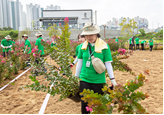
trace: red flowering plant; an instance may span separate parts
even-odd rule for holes
[[[19,44],[18,42],[14,44],[16,44],[17,45],[13,45],[12,48],[9,59],[12,61],[12,65],[14,73],[14,74],[18,74],[18,71],[21,65],[20,60],[20,55],[22,51],[23,48],[22,48],[24,44],[24,43]]]
[[[5,70],[4,67],[5,69],[5,65],[6,61],[4,60],[2,55],[0,55],[0,86],[3,81],[4,75],[5,74],[3,74]]]
[[[118,53],[121,54],[117,57],[120,59],[126,59],[130,56],[127,55],[128,53],[125,49],[121,48],[118,50]]]
[[[135,114],[133,113],[139,114],[143,114],[148,113],[140,103],[137,102],[143,100],[149,97],[150,96],[143,92],[135,91],[138,89],[142,86],[143,86],[144,82],[145,82],[149,81],[141,74],[140,74],[133,80],[128,80],[124,86],[122,85],[115,86],[114,90],[111,90],[106,84],[102,90],[104,93],[103,95],[96,93],[95,94],[93,90],[85,89],[84,89],[82,93],[79,94],[83,95],[82,99],[84,102],[88,102],[88,106],[86,108],[87,111],[90,111],[91,114],[110,114],[113,112],[113,108],[117,108],[119,113],[128,114]]]
[[[125,54],[126,50],[122,48],[120,48],[119,50],[118,48],[118,53],[121,55]]]
[[[119,45],[116,43],[114,39],[109,39],[109,40],[105,42],[109,45],[111,50],[114,51],[119,49]]]

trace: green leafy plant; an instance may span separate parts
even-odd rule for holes
[[[121,31],[121,35],[123,35],[123,38],[127,40],[128,39],[134,34],[135,33],[133,33],[135,28],[137,28],[136,24],[138,23],[134,21],[134,19],[129,20],[128,24],[127,21],[126,17],[125,19],[124,17],[122,21],[119,25],[122,27]]]
[[[136,91],[138,89],[142,86],[143,86],[144,82],[145,82],[149,81],[141,74],[140,74],[132,80],[128,80],[124,86],[122,85],[115,86],[114,90],[111,90],[106,84],[102,90],[104,93],[103,95],[96,93],[95,94],[93,90],[90,91],[89,89],[84,89],[82,93],[79,94],[83,96],[82,99],[84,102],[88,102],[88,106],[86,109],[90,108],[89,109],[92,114],[110,114],[113,112],[113,108],[118,108],[118,112],[120,113],[121,112],[125,114],[135,114],[133,113],[139,114],[143,114],[148,113],[140,103],[137,102],[143,100],[149,97],[147,94],[142,92]]]
[[[6,65],[5,63],[6,68],[5,66],[6,71],[4,75],[5,79],[11,79],[12,77],[13,69],[12,64],[10,60],[6,60]]]
[[[141,29],[139,30],[142,36],[143,36],[147,35],[145,34],[145,30],[143,29]]]

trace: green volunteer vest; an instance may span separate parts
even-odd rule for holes
[[[1,42],[2,45],[6,47],[12,45],[12,41],[11,40],[7,41],[6,39],[3,39]],[[7,52],[12,49],[10,48],[3,48],[3,52]]]
[[[89,54],[89,49],[88,46],[86,50],[84,50],[80,48],[78,54],[78,59],[83,59],[82,67],[80,75],[80,79],[83,81],[90,83],[100,84],[101,83],[106,83],[106,81],[105,72],[104,72],[100,74],[97,73],[94,68],[91,61],[91,57],[89,60],[90,52]],[[102,62],[105,62],[103,63],[110,61],[112,61],[112,57],[109,45],[107,45],[108,47],[108,49],[103,49],[101,53],[94,52],[93,54],[95,58],[96,57],[102,60]],[[93,52],[95,48],[95,46],[93,46],[90,44],[89,44],[91,47],[91,51]],[[90,61],[90,66],[88,67],[86,67],[87,60],[88,61]]]
[[[38,52],[39,54],[41,50],[41,55],[42,55],[46,54],[44,52],[44,47],[41,43],[42,37],[39,37],[36,41],[35,45],[37,45],[39,50]]]
[[[24,52],[27,44],[28,47],[26,51],[28,55],[29,54],[31,53],[31,44],[29,40],[27,39],[25,42],[24,48]]]
[[[153,44],[154,40],[150,39],[149,42],[149,46],[153,46]]]

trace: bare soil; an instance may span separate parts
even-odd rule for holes
[[[134,51],[133,55],[132,55],[127,59],[122,59],[122,61],[128,64],[130,68],[134,71],[137,76],[141,73],[142,73],[148,78],[149,82],[144,84],[144,85],[138,90],[148,94],[150,97],[140,102],[146,109],[150,114],[163,114],[163,50],[153,50],[152,52],[148,51]],[[16,81],[15,80],[15,85],[10,84],[10,85],[0,92],[0,114],[38,114],[39,111],[45,98],[46,94],[45,92],[37,92],[29,90],[19,90],[20,86],[25,86],[26,84],[30,84],[34,83],[29,79],[30,72],[27,72],[26,74],[21,77]],[[57,96],[51,96],[48,102],[48,104],[45,111],[45,114],[81,114],[81,103],[76,103],[69,99],[64,99],[63,101],[59,101],[59,95],[55,95]],[[117,83],[121,84],[125,84],[126,80],[130,79],[134,79],[136,77],[127,72],[115,71],[114,70],[114,75]],[[47,82],[45,82],[44,76],[38,76],[37,79],[42,83],[47,84]],[[146,75],[144,74],[144,70],[148,70],[150,71],[150,75]],[[107,84],[111,84],[110,80],[108,78],[107,80]],[[73,74],[75,73],[75,69],[76,67],[74,65],[73,70]],[[118,114],[117,110],[115,109],[113,113]],[[46,60],[50,63],[50,59]]]

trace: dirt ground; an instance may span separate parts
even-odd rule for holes
[[[146,109],[150,114],[163,114],[163,50],[158,50],[150,52],[151,51],[134,51],[133,55],[132,55],[127,59],[123,59],[122,61],[128,64],[130,68],[134,71],[136,75],[139,75],[140,73],[144,73],[144,70],[148,70],[150,71],[150,75],[146,75],[146,78],[148,78],[149,82],[144,84],[144,85],[138,90],[148,94],[150,97],[140,102]],[[20,77],[16,82],[15,80],[15,85],[10,85],[2,91],[0,93],[0,114],[38,114],[46,95],[46,93],[42,92],[38,92],[27,90],[18,90],[21,86],[25,86],[26,84],[30,84],[32,83],[30,79],[27,77],[31,74],[28,71],[24,76]],[[45,111],[45,114],[81,114],[81,103],[76,103],[69,99],[66,99],[62,101],[58,101],[59,99],[59,95],[57,95],[53,97],[51,96],[48,102],[48,104]],[[125,84],[126,80],[130,79],[134,79],[135,76],[134,76],[127,72],[114,71],[114,75],[117,83],[124,84]],[[38,76],[39,81],[43,83],[46,83],[44,77],[42,76]],[[110,85],[111,83],[109,79],[107,79],[107,83]],[[113,113],[118,114],[117,110],[115,109]],[[75,65],[73,68],[73,73],[75,73]]]

